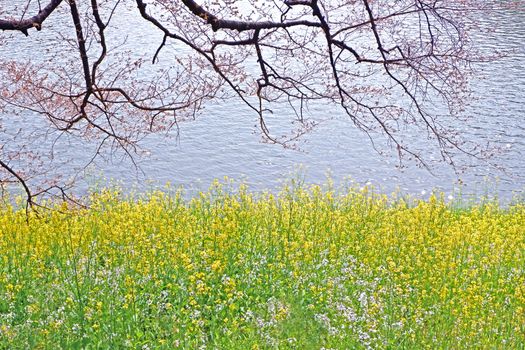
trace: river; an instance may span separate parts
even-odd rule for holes
[[[189,189],[204,189],[216,178],[229,177],[247,183],[252,190],[277,190],[286,179],[298,178],[307,183],[325,183],[328,175],[336,184],[351,182],[359,186],[370,184],[386,194],[397,190],[420,197],[426,197],[435,189],[455,197],[460,192],[467,196],[478,196],[489,194],[507,200],[517,195],[523,197],[525,181],[525,46],[525,8],[495,11],[492,16],[480,18],[481,25],[492,28],[490,35],[474,36],[477,43],[484,50],[498,50],[506,53],[505,57],[493,62],[477,64],[478,75],[471,82],[474,97],[465,113],[472,118],[468,125],[458,122],[457,128],[482,144],[489,143],[501,146],[502,152],[490,160],[503,170],[482,161],[462,160],[471,166],[458,175],[448,164],[439,164],[431,173],[412,164],[401,170],[396,167],[398,160],[395,154],[380,156],[372,147],[366,135],[355,128],[350,120],[336,112],[330,105],[314,106],[311,111],[320,115],[322,122],[313,130],[301,138],[297,150],[287,149],[281,146],[262,143],[257,126],[257,116],[238,101],[208,105],[196,120],[180,123],[177,135],[148,137],[142,144],[148,151],[138,159],[138,171],[129,161],[110,157],[98,160],[83,172],[84,179],[79,182],[76,191],[83,194],[88,187],[106,183],[111,179],[128,188],[137,187],[141,190],[168,182],[176,186],[181,185]],[[46,40],[44,30],[25,39],[21,34],[3,33],[8,42],[0,47],[0,61],[11,58],[30,59],[34,54],[35,41],[43,42],[49,52],[54,50],[53,45]],[[73,160],[60,170],[65,175],[74,174],[88,158],[87,153],[71,146],[71,141],[59,141],[55,146],[55,155],[70,155]],[[5,134],[20,127],[38,127],[38,123],[8,116],[0,116]],[[132,41],[135,46],[156,47],[160,40],[159,33],[152,32]],[[278,116],[285,120],[290,120],[292,111],[282,110]],[[116,23],[130,20],[115,18]],[[33,147],[45,147],[41,143]]]

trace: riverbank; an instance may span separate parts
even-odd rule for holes
[[[254,194],[241,187],[233,191],[216,184],[208,191],[189,200],[180,194],[155,192],[130,200],[109,189],[92,196],[89,210],[59,206],[55,211],[40,210],[39,216],[4,205],[0,211],[0,348],[101,348],[162,349],[185,348],[253,349],[444,348],[519,348],[525,341],[525,204],[519,203],[503,208],[490,201],[465,207],[451,204],[438,194],[420,202],[374,194],[366,188],[337,193],[320,187],[285,189],[279,194]]]

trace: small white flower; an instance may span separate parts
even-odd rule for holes
[[[393,327],[397,328],[401,328],[403,327],[403,323],[402,321],[398,321],[398,322],[392,324]]]
[[[358,300],[363,308],[366,308],[368,305],[368,301],[367,296],[365,292],[361,292],[361,293],[358,298]]]

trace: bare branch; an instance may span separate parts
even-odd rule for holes
[[[202,7],[192,0],[181,0],[193,14],[201,18],[209,24],[211,25],[214,31],[218,31],[220,29],[229,29],[239,31],[268,29],[279,28],[287,28],[296,26],[313,27],[320,27],[319,23],[303,20],[284,22],[275,22],[265,21],[261,22],[253,21],[242,21],[222,19],[219,18]]]
[[[14,19],[0,19],[0,30],[17,30],[23,32],[27,37],[29,29],[34,28],[41,31],[43,22],[50,16],[60,4],[63,0],[51,0],[47,6],[40,10],[38,14],[29,18],[25,19],[18,20]]]

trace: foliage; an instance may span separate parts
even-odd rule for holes
[[[279,195],[251,193],[242,186],[235,191],[215,183],[210,190],[187,201],[179,192],[169,194],[154,192],[141,198],[124,198],[116,191],[106,190],[92,196],[90,209],[73,209],[64,204],[37,216],[4,204],[0,212],[0,348],[93,348],[170,349],[177,348],[266,349],[455,348],[518,348],[525,343],[525,206],[521,203],[503,209],[490,202],[456,209],[439,195],[410,203],[407,199],[378,195],[364,188],[337,193],[330,189],[286,187]]]

